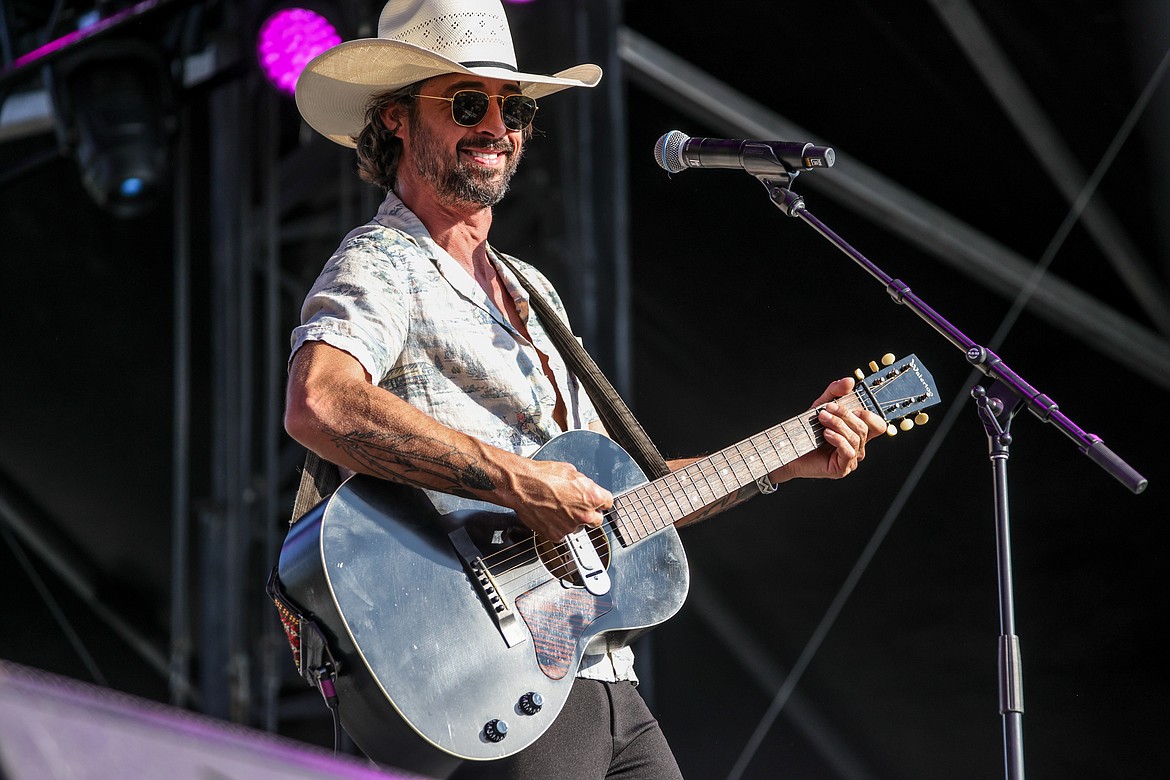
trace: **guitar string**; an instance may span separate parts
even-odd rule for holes
[[[515,543],[480,559],[496,581],[498,591],[502,597],[510,599],[553,579],[568,579],[572,569],[571,556],[561,553],[556,553],[561,563],[551,567],[546,564],[542,552],[551,556],[549,550],[566,544],[562,541],[553,541],[543,538],[533,544],[534,537]],[[770,438],[779,431],[788,438],[788,443],[792,445],[792,436],[784,428],[796,424],[806,428],[814,450],[824,443],[824,426],[817,421],[820,406],[806,413],[783,422],[746,441],[762,436]],[[617,506],[618,501],[635,494],[643,494],[650,490],[657,491],[661,499],[662,483],[679,472],[673,472],[657,480],[640,485],[615,497],[615,508],[603,513],[602,527],[591,529],[590,537],[608,524],[615,535],[624,529],[617,525],[623,514]],[[870,407],[860,389],[836,400],[851,411]],[[682,471],[700,466],[698,470],[710,489],[710,479],[717,474],[723,483],[719,470],[706,470],[701,465],[728,451],[724,450],[687,466]],[[666,527],[669,523],[639,528],[637,538],[628,543],[639,541]],[[655,514],[661,514],[660,510],[665,501],[645,502],[639,499],[641,503],[646,503]],[[911,401],[913,397],[903,397],[890,402],[890,409],[896,409],[904,403]],[[510,563],[520,556],[526,557],[522,563],[495,572],[496,567]],[[645,513],[635,513],[635,520],[641,521]],[[746,442],[740,442],[726,449],[737,449]],[[518,589],[514,586],[521,578],[527,578]],[[681,504],[675,499],[674,508],[681,509]],[[669,495],[675,495],[678,491],[669,491]],[[732,490],[746,485],[746,481]]]
[[[516,543],[510,546],[484,556],[483,560],[489,567],[496,568],[507,563],[518,555],[522,554],[527,549],[529,541],[527,539],[522,542]],[[633,494],[643,493],[648,489],[653,488],[658,489],[660,493],[662,491],[658,484],[674,476],[676,483],[678,480],[678,472],[673,472],[672,474],[666,475],[660,480],[650,483],[645,483],[615,497],[615,506],[620,502],[627,503]],[[855,392],[843,397],[839,400],[846,403],[853,401],[858,401],[858,393]],[[786,424],[791,423],[798,418],[794,418],[794,420],[790,420],[764,432],[764,434],[769,434]],[[698,461],[694,464],[692,464],[686,468],[693,471],[698,471],[697,466],[701,466],[704,461]],[[546,540],[542,540],[542,544],[546,544],[550,545],[561,544],[561,542],[553,542]],[[651,533],[660,530],[657,528],[651,528]],[[654,502],[651,506],[659,505],[663,502]],[[816,440],[816,446],[823,442],[820,440]],[[692,504],[692,511],[702,507],[694,507]],[[508,570],[504,569],[501,573],[506,574]],[[643,500],[638,503],[645,503]],[[674,503],[678,506],[678,501]]]
[[[573,567],[570,557],[561,552],[554,553],[561,563],[549,567],[544,560],[554,554],[548,551],[565,546],[563,541],[553,541],[542,538],[538,543],[527,539],[484,557],[483,561],[495,580],[501,596],[510,598],[552,579],[567,579]],[[638,538],[629,541],[638,541],[663,528],[668,524],[652,523],[648,530],[644,523],[646,514],[660,514],[664,504],[680,511],[683,507],[678,500],[649,502],[644,501],[643,495],[650,490],[658,492],[661,500],[664,481],[676,473],[650,483],[646,483],[615,497],[615,508],[603,514],[603,526],[608,523],[613,533],[620,530],[617,520],[630,519],[644,524],[636,529]],[[762,435],[771,439],[778,431],[784,434],[791,444],[792,435],[783,429],[787,426],[802,423],[811,433],[812,450],[823,444],[823,427],[818,424],[813,416],[799,416],[774,427],[750,439],[730,447],[747,468],[747,475],[754,479],[748,462],[740,448],[748,443],[759,451],[754,439]],[[711,457],[686,467],[698,472],[708,484],[708,490],[715,495],[710,486],[712,478],[717,475],[725,492],[727,488],[723,473],[724,469],[711,469],[703,466],[710,466]],[[634,503],[647,504],[652,512],[634,512],[632,518],[624,518],[618,502],[625,503],[635,493],[639,498]],[[852,411],[867,406],[859,390],[837,399]],[[510,566],[520,555],[525,557],[520,565]],[[733,464],[731,471],[738,477],[743,476]],[[737,483],[735,489],[747,484],[746,478],[742,483]],[[516,582],[523,578],[523,584],[517,589]],[[691,511],[696,510],[689,498],[686,503],[691,504]],[[668,491],[669,496],[677,495],[677,491]],[[590,534],[592,540],[594,533],[601,529],[593,529]],[[682,517],[691,512],[683,512],[677,516]],[[505,565],[510,567],[495,571]]]
[[[681,504],[677,500],[673,502],[662,502],[662,485],[669,477],[674,476],[677,483],[677,471],[671,475],[666,475],[660,480],[650,483],[646,483],[616,497],[614,503],[615,508],[603,514],[603,522],[609,522],[612,527],[616,528],[616,518],[623,514],[620,510],[628,503],[639,505],[644,509],[649,508],[651,512],[642,511],[633,513],[635,520],[642,520],[646,514],[659,513],[662,505],[672,503],[677,508],[681,508]],[[512,561],[519,555],[526,555],[529,539],[519,543],[491,554],[483,559],[495,576],[502,578],[510,573],[513,569],[502,569],[498,575],[494,572],[495,568]],[[685,470],[696,472],[709,482],[714,473],[712,469],[703,469],[704,459],[688,466]],[[649,530],[643,525],[638,531],[638,538],[631,541],[637,541],[665,527],[665,525],[650,526]],[[563,544],[563,542],[552,542],[543,538],[538,546],[538,551],[543,550]],[[654,502],[646,501],[643,495],[651,489],[659,493],[659,500]],[[714,496],[718,494],[708,486],[708,491]],[[564,572],[555,571],[551,572],[558,577]],[[818,446],[822,441],[814,439],[814,446]],[[507,555],[506,559],[498,559],[502,555]],[[697,509],[692,504],[691,511]],[[630,500],[632,496],[636,499],[632,502]],[[678,516],[685,516],[690,511]],[[624,536],[630,536],[627,532]]]
[[[540,568],[547,568],[548,574],[557,579],[567,578],[572,570],[571,559],[562,552],[554,552],[559,562],[556,566],[547,566],[545,559],[551,556],[549,551],[564,547],[564,543],[542,539],[535,547],[535,554],[541,558],[539,567],[528,551],[527,539],[518,554],[525,557],[524,566],[500,570],[498,575],[493,569],[489,568],[500,582],[499,587],[505,597],[511,592],[515,592],[515,584],[518,579],[525,578],[520,590],[526,590],[539,585],[544,578]],[[615,500],[615,509],[604,515],[604,520],[610,524],[611,528],[617,529],[616,519],[623,514],[621,505],[624,501]],[[646,504],[651,512],[634,513],[643,521],[646,514],[661,514],[662,505],[670,503],[662,501],[660,496],[660,500],[653,503],[638,501],[637,504]],[[639,538],[631,541],[636,541],[664,527],[665,523],[658,522],[650,527],[649,532],[644,525],[638,529]],[[495,569],[514,560],[518,555],[510,555],[507,559],[490,561]],[[605,541],[604,536],[598,537],[599,529],[592,529],[590,536],[596,546]],[[686,511],[668,512],[679,518],[690,513]],[[755,476],[748,470],[741,484],[747,484],[747,480]],[[812,439],[814,448],[824,441],[819,436]],[[709,469],[702,475],[709,483],[713,476]],[[677,510],[682,509],[676,500],[673,507]],[[733,469],[738,476],[742,473]],[[622,536],[629,536],[628,530]],[[744,466],[748,461],[744,459]],[[722,485],[726,490],[726,483]],[[524,569],[517,574],[517,570]],[[531,577],[535,574],[536,578]]]

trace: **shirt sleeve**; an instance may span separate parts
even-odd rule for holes
[[[293,330],[291,338],[291,355],[307,341],[321,341],[349,353],[366,369],[375,385],[379,383],[396,361],[405,343],[409,321],[408,301],[398,261],[409,251],[418,251],[416,246],[401,234],[383,229],[357,231],[346,238],[339,250],[330,258],[306,298],[301,310],[301,325]]]

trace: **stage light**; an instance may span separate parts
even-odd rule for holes
[[[139,41],[124,40],[88,47],[85,51],[52,66],[52,94],[61,142],[75,157],[86,189],[97,204],[119,217],[135,217],[150,211],[169,184],[169,118],[173,100],[171,81],[161,53]]]
[[[307,63],[318,54],[330,47],[341,43],[342,39],[337,26],[322,9],[307,5],[281,7],[271,12],[259,27],[256,44],[257,56],[265,76],[275,87],[288,94],[293,94],[299,76]]]

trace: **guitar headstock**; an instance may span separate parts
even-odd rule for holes
[[[896,435],[898,429],[907,430],[927,422],[930,418],[923,410],[940,402],[940,398],[934,388],[934,379],[914,354],[898,359],[888,352],[881,360],[881,367],[875,360],[868,363],[871,373],[866,377],[859,368],[855,372],[859,386],[856,392],[867,408],[881,415],[888,422],[887,435]]]

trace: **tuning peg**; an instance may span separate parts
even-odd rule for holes
[[[887,436],[892,437],[896,436],[899,430],[892,424],[888,424],[886,432]]]
[[[871,361],[867,364],[871,372],[877,372],[879,367],[875,361]]]
[[[855,376],[857,380],[862,381],[864,380],[865,376],[861,369],[857,368],[854,372],[854,376]]]
[[[909,418],[903,418],[899,423],[900,429],[904,431],[908,431],[912,429],[915,425],[914,421]]]
[[[883,366],[889,366],[893,364],[896,360],[895,356],[891,353],[887,353],[882,356],[881,361]]]
[[[918,425],[923,425],[927,423],[930,419],[928,414],[924,412],[919,412],[914,418],[914,422]]]

